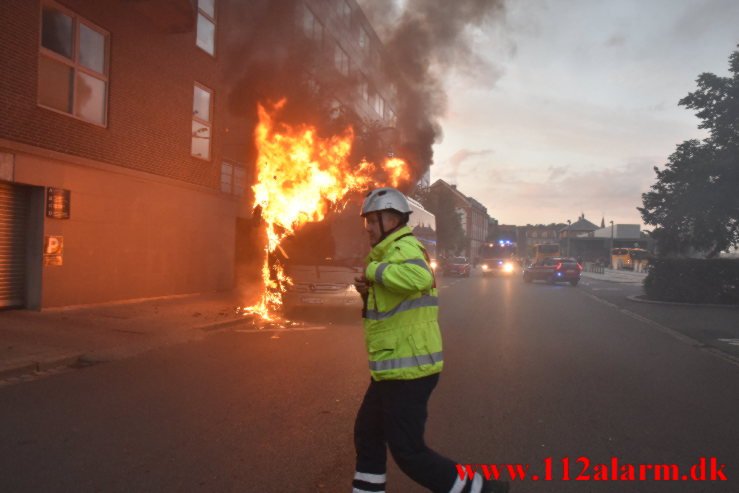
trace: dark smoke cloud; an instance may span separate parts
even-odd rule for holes
[[[399,86],[399,127],[405,143],[404,153],[412,156],[425,171],[433,161],[432,145],[442,137],[439,119],[445,112],[447,105],[447,96],[444,90],[442,77],[455,70],[471,73],[482,71],[495,74],[472,49],[471,28],[484,26],[502,19],[504,11],[504,0],[408,0],[401,4],[391,0],[360,0],[360,3],[383,40],[390,62],[388,70],[391,79],[403,81]]]
[[[253,0],[249,2],[232,2],[236,7],[228,15],[244,28],[230,34],[221,47],[221,55],[228,59],[229,66],[242,68],[230,74],[229,86],[234,88],[228,99],[231,114],[247,123],[244,128],[253,128],[256,123],[256,103],[288,98],[289,103],[279,117],[289,123],[311,123],[326,135],[338,133],[351,124],[357,131],[354,160],[365,158],[376,162],[383,158],[388,146],[383,147],[382,136],[372,132],[372,122],[362,122],[350,107],[344,107],[338,116],[329,109],[335,98],[349,100],[356,98],[360,81],[352,76],[319,77],[319,84],[311,84],[311,76],[320,65],[332,71],[332,56],[325,48],[307,40],[296,27],[296,13],[300,12],[302,0]],[[489,71],[472,49],[471,30],[502,18],[503,0],[406,0],[364,0],[359,3],[385,45],[385,71],[388,79],[396,83],[398,94],[396,109],[399,142],[394,145],[395,154],[408,160],[412,164],[414,178],[419,178],[431,165],[433,158],[432,144],[441,138],[440,118],[445,112],[447,101],[441,77],[455,70],[471,72]],[[222,138],[230,152],[239,162],[254,163],[255,152],[251,136],[233,132]]]

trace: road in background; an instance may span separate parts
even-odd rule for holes
[[[352,428],[355,413],[369,380],[359,324],[329,324],[330,314],[297,332],[256,332],[237,327],[202,340],[159,349],[131,358],[0,389],[0,457],[0,491],[158,491],[349,492],[353,466]],[[573,479],[581,470],[575,459],[583,456],[595,463],[610,463],[612,456],[631,464],[677,464],[687,469],[702,457],[718,457],[729,482],[526,481],[515,485],[513,492],[723,492],[739,490],[739,431],[736,420],[739,398],[739,367],[631,316],[615,306],[593,298],[609,291],[594,291],[595,284],[549,286],[543,283],[525,284],[518,278],[483,278],[476,273],[465,279],[441,279],[441,319],[445,340],[445,370],[431,401],[427,437],[430,445],[457,461],[478,464],[531,464],[531,474],[543,475],[543,460],[570,458]],[[422,492],[390,463],[388,492]]]

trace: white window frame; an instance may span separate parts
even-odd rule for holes
[[[217,10],[217,0],[213,0],[213,16],[204,11],[200,6],[200,2],[201,1],[197,0],[198,7],[198,11],[197,16],[200,17],[201,16],[213,24],[214,31],[213,40],[213,53],[211,53],[206,49],[198,44],[197,27],[198,23],[198,19],[196,17],[196,24],[195,28],[196,38],[196,46],[209,55],[215,57],[217,52],[216,48],[217,30],[217,24],[216,20]]]
[[[230,194],[239,197],[243,196],[246,188],[245,180],[246,176],[246,168],[225,160],[221,164],[220,192]],[[227,177],[227,181],[223,179]]]
[[[366,77],[362,75],[360,82],[360,95],[363,100],[369,104],[370,102],[370,96],[369,83]]]
[[[335,44],[334,64],[338,71],[345,76],[349,77],[349,65],[350,67],[349,57],[345,50],[337,43]]]
[[[213,124],[214,114],[214,91],[206,86],[197,82],[194,82],[193,87],[193,96],[192,103],[193,107],[192,122],[196,122],[208,128],[209,129],[208,150],[208,156],[206,157],[194,154],[193,149],[192,141],[196,136],[191,132],[191,147],[190,152],[192,157],[207,161],[212,161]],[[209,120],[206,120],[194,114],[194,97],[196,88],[198,88],[209,93],[210,94],[209,103],[209,109],[208,114]]]
[[[83,121],[100,127],[107,128],[109,103],[109,77],[110,33],[70,10],[52,1],[43,1],[40,6],[38,47],[39,51],[38,61],[43,57],[65,65],[72,68],[71,105],[71,113],[43,104],[40,100],[40,80],[36,79],[39,86],[36,91],[37,103],[39,107]],[[43,11],[45,7],[53,8],[72,18],[74,35],[72,50],[72,60],[43,46]],[[75,114],[77,91],[77,75],[78,71],[105,83],[103,122],[100,123]],[[82,65],[79,59],[80,47],[80,23],[104,37],[104,73],[97,72]],[[40,69],[38,74],[40,78]]]
[[[339,11],[340,17],[348,23],[350,23],[353,11],[352,7],[347,0],[339,0]]]
[[[325,29],[323,24],[311,9],[307,5],[303,4],[303,13],[301,21],[301,26],[304,33],[308,38],[312,39],[322,45],[325,35]],[[308,26],[309,20],[310,22],[310,26]]]
[[[358,39],[358,43],[360,48],[364,55],[369,56],[371,52],[371,40],[369,35],[365,27],[360,25],[359,30]]]
[[[375,111],[382,120],[384,113],[385,101],[383,97],[378,93],[375,94],[374,107]]]

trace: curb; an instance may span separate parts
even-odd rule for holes
[[[69,353],[59,355],[46,359],[37,361],[32,359],[15,364],[0,368],[0,380],[10,378],[36,373],[43,372],[62,367],[70,367],[79,363],[85,355],[81,353]]]
[[[739,309],[739,305],[717,304],[686,303],[682,302],[676,302],[653,300],[646,299],[641,297],[641,295],[633,295],[627,297],[627,299],[634,302],[650,304],[655,304],[677,306],[695,307],[718,308],[735,309]]]
[[[601,281],[614,283],[633,284],[643,284],[643,280],[633,281],[627,281],[608,279],[609,278],[594,277],[599,274],[595,274],[591,276],[589,275],[582,275],[583,278],[592,279]],[[591,274],[593,273],[589,273],[587,274]]]

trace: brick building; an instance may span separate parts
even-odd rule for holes
[[[480,248],[486,243],[489,218],[486,207],[476,200],[461,193],[456,186],[448,183],[442,179],[438,179],[431,186],[432,189],[441,188],[447,190],[454,203],[455,208],[460,215],[463,227],[469,241],[465,254],[470,260],[475,262],[479,260]]]
[[[260,73],[243,75],[241,57],[254,46],[249,33],[258,29],[274,2],[227,0],[115,1],[69,0],[7,0],[0,20],[1,64],[0,83],[0,205],[0,306],[39,308],[212,291],[233,287],[238,243],[253,242],[250,229],[242,226],[250,214],[249,186],[253,176],[253,107],[234,103],[242,95],[241,103],[258,100],[260,93],[242,81],[259,79]],[[379,79],[372,61],[382,56],[382,45],[354,0],[310,1],[280,2],[278,8],[287,8],[294,35],[285,39],[285,49],[313,36],[336,69],[359,78],[359,90],[336,91],[338,101],[351,105],[363,118],[393,123],[393,88]]]

